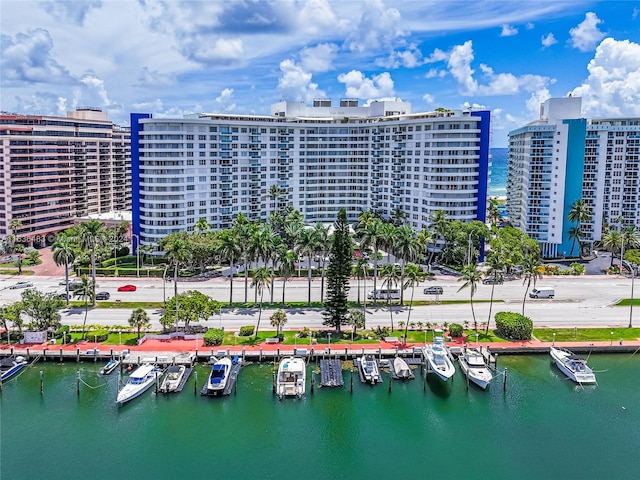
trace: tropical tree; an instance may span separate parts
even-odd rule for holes
[[[325,309],[323,313],[323,324],[334,327],[338,333],[341,329],[341,326],[346,324],[348,319],[348,295],[350,287],[349,280],[351,269],[351,260],[353,253],[353,246],[345,208],[341,208],[338,213],[333,236],[327,278],[327,291],[324,305]]]
[[[429,218],[431,223],[430,226],[433,231],[434,244],[431,250],[431,254],[428,262],[431,266],[434,257],[437,252],[442,250],[442,246],[450,223],[446,216],[446,213],[442,210],[436,210]]]
[[[229,306],[232,307],[233,303],[233,284],[235,263],[239,259],[241,252],[239,245],[238,245],[236,236],[233,230],[222,230],[217,237],[217,252],[221,259],[227,262],[229,266],[230,272],[229,281],[230,279],[230,285]]]
[[[96,264],[96,249],[104,244],[106,240],[103,223],[96,220],[91,220],[80,224],[80,247],[84,250],[90,250],[91,254],[91,287],[93,288],[93,292],[91,298],[92,305],[95,305]]]
[[[478,284],[481,280],[481,274],[476,265],[477,264],[469,264],[464,266],[461,273],[461,277],[457,278],[459,282],[464,282],[462,286],[458,290],[458,292],[465,288],[469,288],[470,292],[470,302],[475,333],[478,333],[477,320],[475,314],[473,302],[473,298],[477,290]]]
[[[276,202],[276,210],[278,209],[280,200],[285,197],[285,190],[277,185],[273,185],[269,188],[268,193],[268,197]]]
[[[356,260],[356,265],[352,269],[352,276],[355,276],[357,279],[357,303],[360,304],[361,302],[360,280],[366,278],[366,270],[368,266],[368,261],[361,257]],[[364,294],[366,297],[366,290]]]
[[[490,198],[488,203],[487,210],[487,218],[492,228],[492,230],[496,228],[499,221],[500,221],[501,215],[499,209],[499,204],[498,200],[494,198]]]
[[[396,227],[391,223],[386,223],[382,222],[380,229],[380,248],[384,249],[385,251],[393,253],[393,250],[396,238]],[[387,255],[387,263],[390,263],[390,255]]]
[[[318,221],[314,226],[313,230],[316,241],[317,252],[320,257],[321,271],[321,294],[320,298],[324,299],[324,289],[326,265],[327,256],[331,246],[331,237],[329,234],[329,227]]]
[[[628,327],[632,329],[633,321],[633,315],[634,293],[634,284],[636,272],[640,266],[640,249],[631,249],[626,252],[624,256],[624,260],[630,264],[631,268],[632,281],[631,282],[631,289],[630,308],[629,323]]]
[[[185,331],[188,331],[190,322],[206,321],[211,315],[219,313],[220,309],[220,303],[197,290],[189,290],[171,298],[167,303],[159,322],[166,328],[177,326],[183,321]]]
[[[311,263],[313,257],[317,251],[318,247],[317,239],[313,230],[307,229],[301,231],[298,243],[295,250],[298,255],[307,258],[308,291],[308,305],[311,306],[311,282],[312,280]]]
[[[357,329],[361,329],[361,330],[366,328],[366,317],[364,312],[358,309],[349,309],[347,324],[353,327],[353,337],[355,337],[357,333]]]
[[[571,241],[572,239],[572,244],[570,252],[570,256],[573,257],[573,253],[576,242],[578,242],[579,245],[583,235],[580,228],[581,227],[575,226],[569,228],[568,232],[568,236]]]
[[[280,335],[282,328],[287,322],[287,316],[284,311],[279,309],[270,316],[270,322],[271,326],[277,328],[277,335]]]
[[[531,253],[525,257],[522,266],[523,268],[522,273],[524,277],[523,285],[525,282],[527,286],[524,293],[523,302],[522,314],[524,317],[525,308],[525,304],[528,292],[532,282],[535,289],[537,279],[542,277],[540,270],[542,264],[539,255]]]
[[[486,264],[488,267],[487,273],[489,278],[493,279],[491,291],[489,314],[486,326],[485,334],[488,334],[491,319],[492,307],[494,296],[495,286],[504,273],[505,264],[501,249],[496,251],[492,251],[486,258]]]
[[[137,338],[140,339],[140,335],[141,329],[145,328],[149,328],[151,324],[147,313],[143,308],[138,308],[133,310],[128,320],[129,325],[137,330]]]
[[[402,289],[411,288],[411,295],[404,337],[406,343],[408,328],[410,322],[410,318],[415,289],[419,284],[426,280],[426,272],[418,265],[411,263],[406,266],[404,273],[404,281]]]
[[[620,231],[616,230],[611,230],[602,236],[602,247],[611,253],[611,261],[610,265],[613,266],[614,256],[615,254],[619,254],[621,252],[623,243],[623,237]]]
[[[232,229],[238,247],[240,252],[240,259],[242,260],[244,273],[244,302],[247,303],[248,299],[248,295],[249,265],[251,261],[252,248],[251,247],[251,240],[252,234],[255,229],[254,225],[250,223],[248,219],[244,213],[240,213],[235,220]]]
[[[165,257],[169,263],[174,269],[174,296],[178,296],[178,275],[180,266],[188,261],[191,257],[191,251],[189,247],[189,235],[185,232],[174,232],[161,239],[159,243],[161,248],[165,253]]]
[[[372,216],[368,223],[364,223],[362,229],[360,230],[361,240],[360,245],[361,249],[372,248],[373,252],[373,290],[377,290],[378,266],[378,255],[380,246],[381,238],[382,223],[380,219]]]
[[[403,211],[401,207],[399,207],[399,206],[395,208],[391,214],[390,219],[391,223],[396,227],[403,225],[405,221],[407,216],[405,212]]]
[[[89,280],[86,274],[83,274],[80,280],[80,283],[75,287],[73,292],[75,296],[79,298],[84,302],[85,312],[83,323],[82,332],[82,339],[85,340],[85,330],[89,305],[90,301],[92,305],[95,304],[95,288],[92,280]]]
[[[396,258],[400,259],[401,267],[401,283],[404,283],[405,267],[408,262],[417,260],[423,250],[422,246],[412,227],[406,224],[396,228],[392,248],[393,253]],[[401,292],[401,296],[400,303],[404,304],[404,288]]]
[[[22,334],[23,320],[22,322],[21,315],[23,306],[21,302],[15,302],[5,306],[0,306],[0,323],[6,332],[8,344],[10,341],[10,326],[9,321],[15,327],[19,328],[19,333]]]
[[[260,295],[259,314],[255,333],[255,337],[256,341],[258,337],[258,332],[260,324],[263,301],[264,291],[265,289],[269,290],[271,286],[271,278],[269,269],[263,266],[257,268],[254,273],[251,286],[255,288],[256,293]]]
[[[287,250],[285,245],[281,244],[279,250],[278,255],[280,275],[282,279],[282,306],[286,305],[285,304],[285,292],[286,284],[289,278],[294,274],[295,270],[295,264],[297,257],[296,253],[292,250]]]
[[[398,284],[400,284],[402,276],[400,267],[397,265],[388,263],[383,266],[382,271],[382,287],[390,290],[397,288]],[[394,331],[393,313],[390,302],[391,298],[391,295],[387,295],[387,304],[390,315],[391,325],[391,330]]]
[[[209,229],[209,225],[206,219],[207,218],[202,217],[198,219],[194,225],[194,232],[197,234],[201,234],[207,232]]]
[[[54,293],[44,293],[34,289],[28,289],[22,292],[19,310],[20,313],[25,313],[30,319],[29,326],[35,330],[45,330],[51,327],[59,327],[61,317],[59,311],[64,305],[64,301]]]
[[[74,245],[69,237],[63,234],[57,236],[56,240],[52,246],[52,257],[57,266],[65,265],[65,280],[66,302],[69,306],[69,266],[75,261],[76,253]]]
[[[588,222],[591,218],[591,209],[583,199],[579,199],[574,202],[571,206],[567,216],[568,220],[573,223],[576,223],[578,229],[582,234],[581,229],[582,223]],[[578,236],[581,237],[581,234]]]

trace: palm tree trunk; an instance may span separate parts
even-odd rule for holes
[[[67,262],[65,262],[65,284],[66,300],[66,304],[68,307],[70,302],[69,299],[69,267]]]
[[[410,317],[412,308],[412,304],[414,296],[415,287],[412,287],[412,291],[409,308],[407,322],[405,327],[404,342],[406,345],[406,341],[408,332],[408,328],[410,321]]]
[[[490,302],[490,306],[488,319],[485,332],[488,336],[489,327],[491,318],[492,306],[494,295],[495,283],[495,279],[492,285],[491,295]]]
[[[92,287],[94,295],[93,294],[92,306],[95,306],[95,294],[96,276],[95,255],[95,244],[93,244],[92,247],[91,261],[92,265],[92,280],[93,284]],[[95,238],[94,241],[95,243]]]
[[[244,303],[246,304],[248,301],[248,271],[247,264],[245,261],[244,265],[245,285]]]
[[[308,255],[308,263],[307,267],[308,271],[308,306],[312,305],[311,304],[311,284],[312,280],[311,271],[311,257],[312,256]]]
[[[234,262],[235,264],[233,257],[232,259],[231,257],[229,266],[230,270],[230,278],[229,276],[230,282],[230,288],[229,307],[232,308],[233,306],[233,288],[234,268]]]
[[[525,308],[525,304],[527,296],[527,293],[529,289],[531,281],[529,280],[523,299],[522,314],[524,317]]]
[[[284,276],[283,275],[282,286],[283,286],[282,291],[282,305],[284,308],[285,304],[285,291],[287,278]]]
[[[275,285],[274,278],[275,280],[275,272],[274,263],[272,260],[271,271],[271,285]],[[271,304],[275,303],[274,302],[274,292],[275,288],[273,288],[271,289],[270,298]]]
[[[261,292],[261,298],[259,306],[259,315],[257,324],[256,328],[255,337],[256,341],[258,339],[258,335],[259,327],[261,319],[262,304],[263,296],[263,292]]]
[[[394,329],[393,315],[390,302],[390,297],[391,296],[387,295],[387,304],[390,314],[391,330],[393,333]]]
[[[357,303],[359,304],[361,303],[360,280],[359,271],[357,274]]]
[[[324,301],[324,291],[325,275],[326,269],[325,271],[326,266],[326,262],[323,255],[322,265],[321,278],[321,301]]]
[[[470,302],[474,324],[474,329],[477,334],[478,329],[477,328],[477,322],[474,309],[473,300],[473,295],[471,295],[470,298]]]
[[[178,291],[177,283],[178,275],[178,263],[176,262],[174,266],[174,295],[176,298],[177,301]]]
[[[82,338],[84,341],[85,337],[85,330],[87,318],[88,310],[88,303],[86,299],[85,300],[85,313],[82,330]]]

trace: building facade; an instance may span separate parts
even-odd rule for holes
[[[451,220],[485,220],[489,149],[489,111],[443,111],[412,114],[410,104],[398,101],[374,102],[368,106],[358,106],[357,100],[342,100],[339,106],[332,106],[330,100],[318,100],[311,106],[295,102],[274,103],[271,116],[252,116],[221,114],[202,114],[180,119],[155,119],[146,114],[132,114],[132,159],[133,197],[133,230],[143,244],[156,244],[158,240],[175,231],[192,231],[199,218],[205,218],[212,229],[230,228],[236,215],[243,213],[251,220],[267,220],[271,212],[289,205],[302,212],[306,223],[335,221],[339,208],[346,207],[349,222],[355,222],[362,211],[374,210],[388,217],[396,211],[402,212],[407,222],[419,230],[429,224],[429,216],[442,209]],[[274,185],[283,195],[279,198],[271,193]]]
[[[591,218],[580,225],[584,255],[590,254],[594,242],[599,241],[606,226],[640,225],[640,189],[638,174],[640,143],[640,118],[585,119],[581,117],[581,99],[576,97],[548,99],[542,106],[539,120],[509,133],[509,158],[506,208],[512,225],[525,232],[539,243],[544,257],[553,258],[578,255],[577,244],[570,234],[570,229],[578,226],[567,219],[574,201],[582,199],[590,210]]]
[[[14,233],[21,242],[40,245],[53,241],[54,234],[73,225],[76,219],[115,210],[131,210],[130,130],[116,125],[109,121],[106,113],[93,109],[79,109],[70,112],[64,117],[0,114],[0,236]],[[10,226],[12,220],[18,220],[22,226],[12,233]]]

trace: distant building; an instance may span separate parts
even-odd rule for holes
[[[572,203],[582,198],[591,210],[591,220],[581,225],[583,236],[583,254],[590,254],[594,241],[600,241],[604,226],[640,225],[640,185],[638,174],[640,147],[640,118],[618,118],[586,119],[581,117],[581,99],[577,97],[552,98],[542,104],[539,120],[509,133],[509,158],[506,207],[511,223],[540,243],[544,258],[553,258],[578,254],[577,248],[571,253],[573,241],[569,236],[569,229],[574,225],[567,219]]]
[[[11,233],[9,226],[12,220],[19,220],[23,226],[16,232],[20,242],[40,244],[51,243],[55,233],[72,226],[76,219],[115,210],[131,210],[130,129],[115,125],[108,120],[107,114],[96,109],[82,108],[68,113],[66,117],[24,115],[0,113],[0,237]]]
[[[310,106],[297,102],[273,103],[270,116],[223,114],[200,114],[181,119],[155,119],[147,114],[132,114],[133,230],[144,244],[154,244],[168,234],[178,231],[192,231],[199,218],[205,218],[212,229],[228,229],[237,215],[244,212],[250,220],[266,220],[271,212],[289,205],[301,211],[307,223],[335,221],[339,208],[346,207],[349,222],[354,223],[362,211],[375,210],[388,217],[399,211],[414,228],[424,228],[435,211],[443,209],[451,220],[485,220],[488,169],[490,115],[488,111],[441,111],[411,114],[411,104],[397,100],[374,102],[366,106],[358,106],[358,100],[343,100],[333,107],[330,100],[320,99]],[[282,193],[281,198],[272,197],[270,191],[276,185]]]

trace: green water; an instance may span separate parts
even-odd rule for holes
[[[389,393],[387,374],[383,385],[361,385],[355,375],[352,395],[347,371],[342,389],[319,389],[300,400],[276,400],[271,394],[272,365],[250,365],[241,370],[235,396],[211,399],[194,394],[193,375],[183,393],[172,396],[156,396],[152,389],[122,408],[116,407],[117,373],[105,379],[97,374],[100,364],[39,364],[5,385],[1,396],[0,479],[201,479],[205,478],[274,479],[302,477],[311,479],[362,478],[435,478],[550,479],[554,478],[611,479],[637,478],[640,466],[640,356],[593,355],[588,362],[598,373],[599,386],[580,388],[563,378],[546,356],[517,356],[500,358],[500,367],[509,367],[506,393],[500,380],[484,392],[471,386],[469,392],[459,371],[452,385],[430,378],[425,391],[423,381],[394,382]],[[76,371],[80,366],[82,378],[95,389],[82,386],[79,398],[76,392]],[[199,389],[207,374],[206,366],[197,367]],[[40,369],[44,375],[44,395],[40,395]]]

